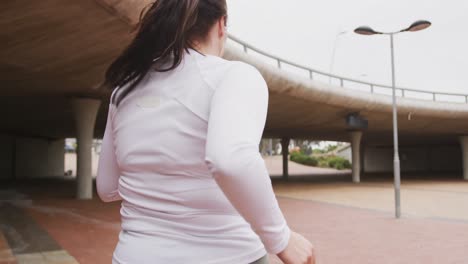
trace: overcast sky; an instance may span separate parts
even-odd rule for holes
[[[426,90],[468,93],[468,0],[297,0],[228,0],[230,33],[251,44],[265,51],[321,71],[330,72],[333,48],[337,47],[333,64],[333,73],[367,81],[391,84],[390,51],[389,37],[384,35],[364,36],[355,34],[353,30],[358,26],[367,25],[379,31],[396,31],[407,27],[414,21],[424,19],[432,22],[432,26],[425,30],[417,32],[405,32],[395,36],[396,84],[399,86],[421,90]],[[337,37],[342,30],[348,32]]]

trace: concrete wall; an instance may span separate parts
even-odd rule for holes
[[[63,176],[66,170],[71,169],[73,173],[72,176],[76,176],[76,153],[65,153],[64,149],[65,139],[53,140],[49,140],[41,138],[16,137],[10,135],[0,134],[0,180],[5,179],[41,177],[56,177]],[[92,174],[94,178],[97,173],[99,154],[95,148],[93,148],[92,155]]]
[[[64,171],[71,170],[72,170],[72,172],[71,176],[76,177],[77,167],[77,157],[76,153],[65,153],[65,166]],[[92,175],[94,179],[97,175],[97,171],[99,159],[99,153],[96,152],[94,148],[93,148],[91,156],[92,158]]]
[[[462,155],[461,146],[456,145],[454,146],[441,146],[431,149],[429,163],[431,171],[463,171],[462,162]]]
[[[9,135],[0,135],[0,180],[3,179],[9,179],[13,177],[14,169],[13,163],[14,161],[14,137]]]
[[[16,178],[46,177],[63,176],[64,172],[64,139],[56,140],[50,140],[38,138],[26,138],[17,138],[16,143]]]
[[[409,147],[400,147],[400,163],[402,172],[455,172],[462,171],[462,165],[461,148],[458,144],[451,146],[431,146]],[[378,147],[374,146],[366,146],[364,152],[364,164],[363,168],[364,172],[393,172],[393,146]]]

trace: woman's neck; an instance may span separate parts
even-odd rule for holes
[[[203,54],[207,55],[220,56],[220,52],[216,46],[205,43],[194,43],[194,49],[198,51]]]

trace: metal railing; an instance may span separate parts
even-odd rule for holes
[[[367,82],[350,78],[340,76],[317,70],[301,65],[265,52],[241,40],[234,36],[229,35],[230,40],[242,46],[244,52],[247,53],[253,51],[274,61],[277,67],[281,70],[283,65],[287,65],[308,72],[309,79],[316,79],[317,76],[328,77],[328,78],[338,80],[341,87],[345,87],[347,82],[366,86],[371,93],[380,94],[386,94],[376,92],[376,88],[389,89],[391,93],[392,88],[391,86],[382,84]],[[431,98],[434,101],[450,102],[450,100],[440,100],[440,98],[444,96],[455,97],[461,99],[463,99],[464,103],[468,103],[468,94],[436,92],[397,87],[395,92],[396,92],[399,97],[412,98],[416,98],[414,97],[408,96],[408,93],[413,93],[421,95],[424,94]],[[421,99],[420,97],[415,99]]]

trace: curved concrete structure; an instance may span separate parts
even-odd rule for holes
[[[76,135],[71,119],[73,113],[65,99],[75,96],[84,96],[98,98],[107,102],[110,91],[101,86],[103,74],[107,66],[132,37],[129,33],[141,10],[150,1],[122,0],[47,0],[41,1],[19,0],[15,1],[2,1],[0,15],[5,18],[0,21],[3,30],[2,35],[0,65],[2,86],[0,110],[4,113],[16,112],[20,117],[3,122],[2,130],[47,137],[71,137]],[[349,141],[344,119],[350,112],[358,112],[370,121],[365,140],[379,142],[391,140],[391,97],[346,89],[292,74],[260,61],[232,45],[228,45],[225,57],[229,59],[241,60],[254,65],[261,71],[268,83],[270,91],[270,104],[265,136],[280,137],[284,136]],[[458,136],[468,133],[468,112],[468,104],[436,102],[403,98],[398,98],[399,128],[402,142],[416,140],[457,141]],[[98,118],[95,136],[102,136],[107,104],[104,103]],[[33,108],[36,115],[41,117],[42,123],[32,122],[28,126],[24,121],[38,118],[28,114]],[[53,126],[58,123],[62,125],[54,127],[54,132],[44,131],[44,127]]]
[[[101,86],[104,72],[107,67],[131,39],[130,31],[137,20],[141,9],[152,1],[132,0],[16,0],[0,2],[0,26],[3,30],[0,34],[0,79],[2,84],[0,106],[3,121],[0,125],[0,133],[16,137],[30,137],[48,140],[62,139],[66,137],[77,137],[80,129],[74,121],[75,114],[70,102],[76,97],[87,97],[102,101],[93,131],[95,139],[103,136],[110,90]],[[392,146],[392,100],[390,96],[347,89],[293,74],[266,63],[243,51],[241,46],[228,42],[225,58],[251,63],[260,70],[267,82],[270,92],[270,102],[264,137],[291,138],[305,138],[319,140],[351,141],[350,134],[351,129],[344,120],[351,113],[357,113],[368,120],[369,127],[362,132],[362,144],[368,146]],[[455,156],[460,154],[459,138],[468,134],[468,104],[401,98],[397,98],[400,144],[419,147],[436,146],[451,146],[459,150],[452,150]],[[365,165],[367,160],[372,165],[375,161],[364,158],[361,162]],[[360,176],[355,173],[354,180],[358,181]],[[360,160],[356,154],[353,160]]]
[[[349,113],[358,112],[369,121],[369,127],[366,132],[366,139],[376,141],[391,140],[392,122],[391,116],[392,110],[392,100],[391,96],[376,94],[353,90],[331,85],[293,74],[262,62],[245,53],[240,49],[229,46],[226,53],[228,59],[241,60],[256,66],[262,73],[267,81],[270,91],[269,117],[266,130],[266,136],[272,136],[311,137],[319,139],[348,141],[347,128],[344,120]],[[448,140],[454,142],[458,139],[456,135],[468,133],[468,123],[460,120],[468,120],[468,104],[463,103],[441,102],[403,98],[398,98],[399,126],[399,133],[407,140]]]

